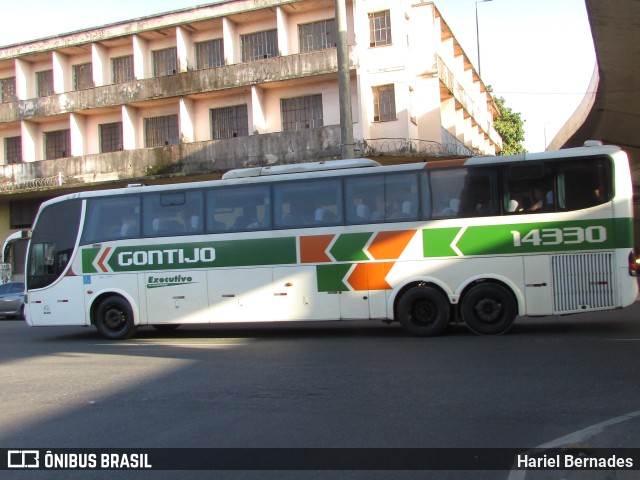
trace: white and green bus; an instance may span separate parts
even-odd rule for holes
[[[128,339],[140,325],[168,329],[184,324],[369,319],[399,322],[409,333],[422,336],[436,335],[451,322],[462,321],[476,334],[503,334],[518,316],[558,315],[626,307],[637,299],[637,288],[633,233],[632,184],[627,155],[615,146],[594,146],[553,152],[506,157],[483,157],[389,166],[365,159],[324,162],[233,170],[217,181],[127,188],[71,194],[45,202],[38,213],[28,251],[27,266],[26,320],[31,326],[94,325],[107,339]]]

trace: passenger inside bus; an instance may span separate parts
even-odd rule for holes
[[[453,217],[457,216],[459,211],[460,201],[458,198],[451,198],[448,205],[444,208],[439,211],[439,216],[448,217]]]

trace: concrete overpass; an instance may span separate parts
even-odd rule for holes
[[[636,192],[640,193],[640,3],[636,0],[585,0],[594,41],[597,63],[588,91],[580,106],[549,145],[548,150],[579,146],[589,139],[600,140],[607,144],[615,144],[625,149],[630,156],[633,170]]]

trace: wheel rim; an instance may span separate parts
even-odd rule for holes
[[[415,325],[422,326],[428,326],[434,322],[436,318],[437,314],[437,310],[432,302],[425,300],[415,301],[412,307],[410,313],[411,320]]]
[[[502,312],[502,303],[494,299],[490,298],[484,298],[478,302],[475,307],[475,311],[479,319],[487,323],[492,323],[497,321],[500,319]]]
[[[104,315],[104,324],[109,330],[114,331],[119,331],[125,326],[126,322],[126,316],[124,312],[120,309],[116,307],[109,307],[106,311]]]

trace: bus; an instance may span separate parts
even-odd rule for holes
[[[632,182],[627,155],[617,147],[603,145],[506,157],[477,157],[387,166],[368,159],[343,160],[231,170],[221,180],[73,193],[43,203],[36,218],[27,254],[25,306],[26,322],[32,326],[70,325],[95,326],[101,335],[111,340],[130,338],[142,325],[167,330],[186,324],[372,319],[399,323],[410,335],[435,336],[451,323],[462,322],[477,335],[505,334],[518,316],[548,316],[621,308],[632,304],[638,295],[633,229]]]

